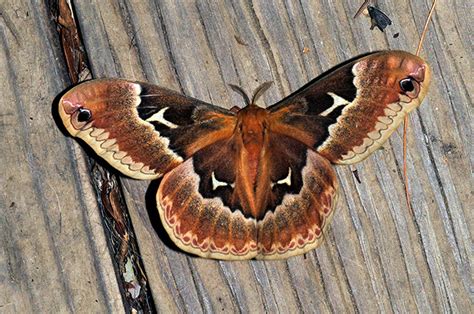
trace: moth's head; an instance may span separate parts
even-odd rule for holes
[[[253,143],[260,147],[263,145],[264,136],[268,125],[268,121],[269,113],[266,109],[256,106],[248,106],[240,110],[237,114],[237,131],[242,137],[244,145],[245,144]]]
[[[387,51],[369,56],[357,64],[355,71],[363,71],[365,75],[369,75],[377,80],[379,84],[386,85],[388,89],[393,90],[398,94],[401,102],[411,104],[406,112],[410,111],[420,104],[427,93],[430,82],[430,69],[427,63],[419,57],[410,53],[402,51]]]

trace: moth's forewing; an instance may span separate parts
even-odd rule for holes
[[[420,105],[427,92],[430,81],[430,70],[427,64],[420,58],[407,52],[399,51],[384,51],[370,54],[347,62],[329,71],[317,78],[301,89],[270,108],[276,120],[281,122],[276,129],[290,134],[294,134],[333,163],[340,164],[351,164],[361,161],[383,144],[404,119],[405,115]]]
[[[149,84],[118,79],[99,79],[80,84],[68,91],[59,101],[59,113],[65,127],[72,136],[80,138],[111,165],[126,175],[138,179],[155,179],[177,166],[193,152],[221,137],[229,137],[232,130],[232,123],[235,119],[232,113],[170,90]]]

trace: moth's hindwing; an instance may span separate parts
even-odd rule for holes
[[[201,148],[222,137],[230,137],[236,117],[231,112],[182,95],[170,90],[149,84],[116,79],[101,79],[86,82],[76,86],[66,93],[59,101],[59,113],[65,127],[71,135],[82,139],[101,157],[124,174],[137,179],[155,179],[177,166],[186,158]]]
[[[323,232],[331,218],[336,201],[338,185],[334,171],[328,161],[312,150],[307,150],[304,145],[286,137],[267,140],[264,145],[268,152],[263,154],[258,169],[249,169],[242,161],[247,161],[243,155],[230,153],[240,146],[238,137],[222,141],[197,152],[194,156],[164,176],[158,191],[157,204],[163,224],[177,246],[188,252],[209,258],[233,260],[254,258],[261,259],[279,259],[304,253],[318,246],[323,239]],[[257,175],[252,179],[252,173]],[[240,153],[244,150],[236,149]]]
[[[384,143],[408,113],[420,105],[427,92],[430,81],[430,70],[427,64],[420,58],[407,52],[399,51],[384,51],[351,60],[329,71],[317,78],[301,89],[268,109],[280,120],[279,131],[288,134],[295,134],[296,138],[303,139],[308,146],[312,147],[333,163],[342,164],[352,164],[364,159]]]

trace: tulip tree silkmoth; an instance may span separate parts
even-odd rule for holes
[[[128,176],[138,179],[162,179],[156,196],[157,206],[163,225],[173,241],[183,250],[203,257],[229,260],[250,259],[279,259],[304,253],[319,246],[335,208],[338,192],[338,185],[333,164],[354,164],[364,159],[383,144],[408,113],[420,105],[427,91],[430,80],[429,66],[419,57],[403,51],[386,51],[368,54],[341,64],[312,81],[298,91],[279,102],[266,108],[256,106],[254,97],[243,109],[227,110],[151,84],[120,79],[97,79],[80,84],[70,90],[60,99],[58,108],[61,119],[70,134],[81,139],[112,166]]]

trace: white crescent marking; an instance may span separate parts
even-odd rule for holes
[[[338,107],[341,106],[349,104],[350,102],[343,98],[331,92],[326,93],[333,98],[333,105],[324,111],[319,114],[319,115],[323,116],[327,116],[328,115]]]
[[[228,183],[217,180],[213,171],[211,175],[212,182],[212,186],[213,190],[215,190],[219,187],[221,186],[225,186],[229,185]]]
[[[290,166],[289,169],[287,177],[276,182],[277,185],[278,184],[288,184],[286,185],[291,186],[291,176],[292,172]],[[275,184],[275,183],[272,183],[271,185],[272,189]]]
[[[163,108],[146,120],[148,122],[156,121],[170,128],[176,128],[179,126],[165,119],[164,116],[165,111],[169,109],[169,107],[164,107],[166,108]]]

